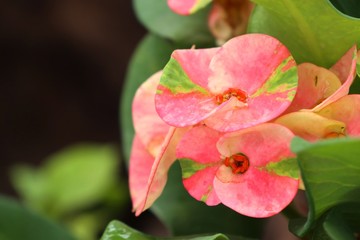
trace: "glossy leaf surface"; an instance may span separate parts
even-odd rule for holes
[[[5,240],[16,240],[20,239],[33,240],[74,240],[74,238],[61,227],[53,223],[38,215],[37,215],[14,200],[0,195],[0,239]]]
[[[167,4],[167,0],[134,0],[134,8],[138,18],[143,24],[147,28],[154,33],[165,38],[175,41],[189,44],[189,47],[194,44],[198,45],[199,44],[204,43],[213,44],[213,39],[208,29],[207,24],[208,8],[200,11],[195,14],[188,16],[181,16],[171,11]]]
[[[105,230],[105,231],[101,239],[102,240],[229,240],[229,238],[222,234],[196,236],[194,236],[172,237],[174,238],[168,237],[156,237],[145,234],[131,228],[123,223],[119,221],[115,221],[110,222]]]
[[[258,5],[253,13],[249,26],[249,31],[268,34],[277,38],[289,48],[297,63],[308,62],[327,68],[336,62],[346,51],[352,47],[354,43],[360,44],[360,20],[343,14],[339,11],[327,0],[308,1],[306,2],[294,0],[283,0],[274,2],[270,0],[254,0]]]
[[[307,219],[299,220],[301,219],[291,221],[290,228],[293,232],[300,236],[305,235],[314,224],[316,220],[320,218],[323,213],[335,206],[345,203],[353,203],[360,204],[360,164],[358,156],[360,155],[360,139],[342,138],[344,139],[335,139],[318,142],[314,144],[310,144],[300,139],[295,139],[292,143],[292,148],[297,154],[302,176],[306,190],[310,209],[309,214]]]

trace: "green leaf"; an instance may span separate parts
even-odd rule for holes
[[[214,39],[209,32],[207,24],[208,14],[209,8],[203,9],[189,16],[181,16],[171,11],[167,4],[167,0],[134,0],[134,8],[138,18],[142,23],[146,27],[152,32],[161,36],[177,42],[185,43],[190,45],[207,44],[214,45]]]
[[[168,182],[161,196],[154,204],[151,209],[173,233],[175,235],[182,235],[201,234],[210,232],[220,232],[228,235],[243,236],[238,239],[248,239],[250,238],[257,239],[261,238],[262,228],[266,220],[246,217],[228,208],[221,204],[217,206],[210,207],[203,203],[192,198],[185,189],[182,183],[182,179],[180,165],[177,161],[171,168],[168,177]]]
[[[58,219],[72,211],[86,208],[104,199],[117,183],[117,179],[119,164],[117,151],[114,147],[109,145],[87,144],[79,144],[67,148],[49,157],[41,168],[37,169],[33,169],[29,167],[18,166],[13,169],[12,174],[12,180],[15,187],[28,205],[56,219]],[[120,194],[126,193],[125,191]]]
[[[141,42],[134,53],[130,61],[125,78],[125,84],[121,95],[120,104],[120,117],[122,142],[125,159],[127,162],[129,159],[134,131],[132,121],[132,111],[131,107],[133,98],[138,87],[149,77],[156,72],[162,69],[168,61],[173,50],[175,50],[176,46],[170,42],[163,39],[157,36],[148,34]]]
[[[358,220],[360,216],[360,204],[345,204],[340,206],[333,208],[325,214],[319,221],[314,230],[313,239],[348,240],[354,240],[354,234],[360,232],[360,223]]]
[[[199,236],[177,237],[169,238],[171,237],[156,237],[147,235],[136,230],[131,228],[123,223],[119,221],[113,220],[115,221],[110,222],[105,230],[105,231],[101,239],[102,240],[230,240],[225,235],[221,234],[209,235]]]
[[[293,142],[293,149],[297,154],[302,177],[305,185],[309,206],[309,213],[307,219],[298,219],[290,221],[290,229],[299,236],[303,236],[313,227],[318,219],[327,211],[333,207],[346,203],[353,203],[360,204],[360,163],[359,159],[360,153],[360,139],[342,138],[344,139],[335,139],[318,142],[307,147],[296,148]]]
[[[0,195],[0,240],[18,240],[22,239],[31,240],[74,240],[74,238],[66,231],[62,227],[55,224],[43,218],[24,207],[14,200]]]
[[[307,62],[311,62],[317,65],[328,68],[332,65],[349,49],[356,43],[360,44],[360,19],[353,18],[345,15],[340,12],[327,0],[308,1],[288,0],[275,1],[269,0],[253,0],[258,4],[253,13],[249,23],[249,32],[265,33],[275,37],[288,47],[295,59],[298,63]]]

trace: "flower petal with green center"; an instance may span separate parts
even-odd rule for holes
[[[177,155],[183,168],[183,180],[185,187],[194,198],[204,202],[209,205],[216,205],[220,202],[241,214],[253,217],[269,217],[281,211],[292,201],[298,189],[299,181],[297,162],[293,161],[294,155],[290,150],[290,142],[294,135],[286,128],[277,124],[266,123],[260,125],[224,135],[203,125],[195,127],[188,131],[180,141],[177,147]],[[243,169],[240,171],[234,171],[233,167]],[[249,161],[245,166],[243,161]],[[236,161],[233,166],[231,161]]]
[[[217,131],[226,132],[234,131],[268,121],[280,115],[290,104],[295,95],[297,87],[297,69],[294,61],[286,47],[273,37],[261,34],[248,34],[231,39],[220,48],[192,50],[179,50],[174,52],[171,59],[165,68],[158,89],[155,101],[157,111],[162,119],[170,125],[178,127],[193,125],[205,120],[206,124]],[[228,94],[231,89],[233,95]],[[217,101],[221,98],[225,101]]]
[[[214,188],[219,198],[223,204],[240,213],[247,216],[260,218],[275,215],[285,208],[294,198],[298,190],[299,180],[297,176],[293,174],[294,169],[290,169],[284,173],[284,168],[277,172],[276,167],[283,167],[288,164],[275,164],[283,161],[287,161],[295,156],[290,150],[290,141],[294,136],[291,131],[281,125],[267,123],[233,133],[225,134],[218,142],[217,147],[221,155],[228,156],[241,152],[249,158],[250,164],[248,170],[243,174],[233,174],[229,168],[225,166],[220,167],[214,180]],[[290,166],[297,168],[297,166]]]

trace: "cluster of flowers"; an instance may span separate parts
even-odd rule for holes
[[[292,201],[301,185],[296,160],[296,155],[290,151],[290,143],[294,136],[299,136],[309,141],[316,141],[324,138],[348,136],[360,136],[360,95],[348,95],[349,89],[356,75],[357,50],[355,46],[348,50],[339,61],[328,70],[310,63],[304,63],[297,65],[287,48],[275,38],[262,34],[246,34],[231,39],[221,47],[206,49],[175,50],[163,71],[156,73],[140,86],[133,100],[133,121],[136,134],[133,143],[129,171],[129,182],[134,212],[138,215],[151,206],[161,193],[167,181],[167,173],[170,167],[176,160],[180,161],[184,186],[191,196],[212,206],[222,203],[241,214],[252,217],[268,217],[280,212]]]

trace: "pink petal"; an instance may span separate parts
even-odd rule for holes
[[[199,126],[191,129],[185,134],[177,146],[176,155],[180,162],[182,167],[183,181],[185,187],[191,196],[200,201],[204,201],[208,205],[216,205],[220,203],[213,189],[213,182],[217,168],[218,168],[222,161],[219,153],[216,148],[216,143],[221,135],[220,133],[205,126]]]
[[[233,39],[226,43],[215,55],[210,65],[213,72],[209,80],[209,89],[215,94],[220,94],[230,88],[239,89],[245,91],[249,97],[246,104],[239,105],[240,101],[235,100],[223,103],[226,107],[217,108],[214,114],[204,121],[208,126],[222,132],[226,132],[235,131],[262,123],[271,120],[278,116],[287,109],[295,95],[297,84],[297,75],[295,63],[288,50],[277,40],[269,36],[260,34],[248,34]]]
[[[318,111],[329,104],[348,94],[349,92],[350,87],[354,80],[356,75],[357,50],[355,45],[339,60],[339,62],[332,67],[332,71],[333,71],[337,74],[339,74],[339,78],[342,83],[343,81],[343,85],[333,94],[321,103],[311,110],[315,112]]]
[[[204,88],[207,88],[209,75],[211,74],[209,67],[211,60],[220,48],[210,48],[206,49],[196,49],[180,50],[176,50],[173,52],[171,57],[175,59],[181,66],[183,70],[191,80],[194,83]]]
[[[341,87],[341,83],[337,76],[329,70],[315,65],[310,63],[303,63],[298,66],[298,76],[299,74],[298,88],[294,99],[290,106],[286,111],[286,113],[293,112],[297,111],[301,109],[310,109],[314,107],[330,96],[338,89]]]
[[[342,83],[344,83],[349,80],[349,75],[351,75],[352,71],[352,64],[354,57],[354,51],[356,55],[357,48],[355,44],[354,46],[347,51],[344,56],[341,57],[330,69],[330,71],[334,72],[338,77]]]
[[[207,5],[212,0],[168,0],[168,5],[172,11],[173,10],[176,13],[182,15],[188,15]]]
[[[344,122],[346,125],[347,134],[351,136],[360,136],[360,95],[347,95],[334,102],[333,102],[319,111],[318,114],[323,116],[329,118]]]
[[[267,123],[233,133],[225,134],[219,141],[217,145],[218,149],[223,156],[230,156],[237,153],[243,153],[249,158],[250,164],[249,169],[243,174],[233,174],[230,168],[225,166],[220,167],[214,181],[214,187],[219,199],[223,204],[244,215],[252,217],[268,217],[278,213],[286,207],[294,198],[298,188],[299,181],[290,177],[277,175],[263,169],[267,164],[281,161],[288,158],[294,157],[294,155],[290,150],[290,142],[294,135],[287,129],[280,125]]]
[[[188,129],[184,128],[183,129],[171,127],[161,147],[160,151],[156,157],[152,166],[147,183],[146,188],[146,193],[144,197],[136,210],[135,215],[137,216],[150,207],[156,199],[160,196],[162,191],[164,188],[167,181],[167,173],[169,169],[176,159],[175,153],[175,149],[178,142],[182,136]]]
[[[344,122],[335,120],[327,117],[324,117],[318,114],[308,111],[299,111],[286,114],[276,119],[274,123],[280,124],[286,127],[292,131],[295,135],[305,139],[309,141],[316,141],[323,138],[334,135],[344,135],[346,126]]]
[[[240,176],[240,175],[236,177],[235,181],[223,182],[220,178],[215,178],[214,183],[214,187],[217,194],[222,203],[225,205],[241,214],[251,217],[261,218],[273,216],[283,210],[293,199],[297,193],[298,185],[298,180],[288,177],[271,174],[253,167],[250,167],[246,173]],[[220,175],[224,175],[231,171],[228,167],[222,166],[217,173]]]
[[[130,159],[129,170],[129,186],[131,198],[132,199],[133,211],[137,210],[145,197],[147,189],[146,188],[151,169],[154,159],[148,152],[138,136],[135,135],[133,142]]]
[[[183,127],[193,125],[205,119],[217,105],[205,87],[207,84],[209,71],[208,66],[211,59],[217,50],[219,49],[215,48],[210,49],[196,50],[177,50],[173,52],[172,57],[164,70],[164,73],[161,79],[155,99],[156,109],[161,118],[170,125],[178,127]]]
[[[135,131],[139,138],[151,154],[155,156],[170,127],[159,117],[156,111],[154,99],[158,83],[159,83],[162,72],[161,71],[154,74],[139,87],[134,97],[132,105],[133,122]]]
[[[287,94],[281,94],[276,95],[263,95],[253,99],[250,99],[248,104],[244,107],[239,107],[239,102],[235,97],[226,102],[223,107],[216,108],[214,113],[204,120],[204,123],[210,127],[218,131],[225,132],[230,132],[235,131],[253,126],[271,120],[276,117],[280,115],[287,107],[289,103],[286,101],[279,101],[279,99],[283,99],[287,97]]]
[[[287,48],[276,39],[270,36],[262,34],[247,34],[233,38],[223,45],[221,49],[216,53],[211,62],[210,67],[212,73],[209,80],[209,90],[215,94],[220,94],[230,88],[239,88],[245,91],[250,95],[254,94],[258,89],[262,87],[269,78],[282,63],[285,60],[291,57],[290,53]],[[289,60],[290,64],[289,67],[294,66],[295,62]]]
[[[266,165],[267,163],[280,161],[284,158],[291,156],[295,156],[290,149],[290,142],[295,135],[285,127],[278,124],[267,123],[235,132],[226,134],[222,137],[220,139],[217,144],[217,148],[221,155],[227,157],[240,152],[246,155],[250,160],[250,166],[255,167],[261,167]]]
[[[208,206],[212,206],[219,205],[220,201],[214,189],[213,184],[214,178],[219,167],[219,165],[214,166],[210,166],[196,172],[192,176],[183,179],[183,183],[185,188],[192,197],[199,201],[204,201]]]

